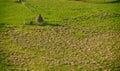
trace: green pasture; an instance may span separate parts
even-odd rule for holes
[[[25,0],[25,1],[21,3],[17,3],[16,0],[0,0],[0,71],[120,71],[120,1],[118,0]],[[45,25],[44,26],[36,24],[35,19],[39,14],[41,14],[44,20]],[[31,25],[30,22],[34,22]]]

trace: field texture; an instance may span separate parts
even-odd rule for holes
[[[120,1],[118,0],[25,0],[24,2],[20,3],[16,2],[16,0],[0,0],[0,71],[120,71]],[[44,26],[38,25],[35,23],[35,19],[38,14],[41,14],[44,20],[45,25]],[[31,25],[30,22],[34,22]]]

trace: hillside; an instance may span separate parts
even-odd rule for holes
[[[1,0],[0,3],[0,71],[120,71],[120,16],[120,1],[118,0],[79,0],[81,1],[73,0],[25,0],[25,2],[21,3],[17,3],[16,0]],[[35,18],[40,14],[41,14],[44,20],[45,25],[37,25],[35,22]],[[32,24],[29,23],[32,22]]]

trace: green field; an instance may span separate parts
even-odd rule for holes
[[[16,0],[0,0],[0,71],[120,71],[120,1],[118,0],[78,0],[80,1],[74,0],[25,0],[25,2],[21,3],[17,3]],[[35,23],[35,19],[38,14],[41,14],[43,18],[46,25],[42,26],[43,25],[38,25]],[[29,24],[32,20],[33,24]]]

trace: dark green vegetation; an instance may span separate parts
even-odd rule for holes
[[[0,3],[0,70],[3,71],[120,71],[120,5],[119,0],[85,0],[78,1],[72,0],[27,0],[23,3],[18,3],[17,4],[15,0],[1,0]],[[38,14],[42,14],[43,17],[45,21],[46,25],[42,26],[36,25],[34,24],[35,19]],[[33,21],[33,24],[30,24],[31,21]]]

